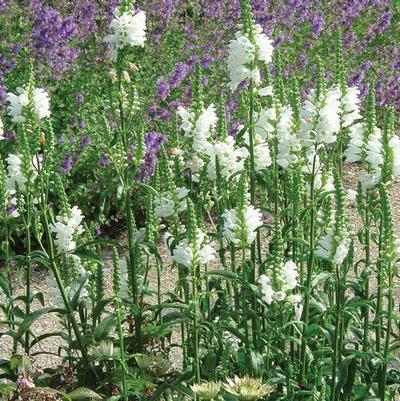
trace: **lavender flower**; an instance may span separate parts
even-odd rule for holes
[[[156,165],[158,160],[158,156],[162,146],[166,142],[166,137],[158,132],[147,132],[145,135],[145,147],[146,149],[144,159],[138,173],[138,180],[144,182],[148,181],[154,173]]]

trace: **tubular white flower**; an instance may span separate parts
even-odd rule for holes
[[[4,134],[4,127],[3,122],[0,118],[0,140],[4,140],[5,139]]]
[[[393,177],[397,178],[400,174],[400,138],[397,136],[393,136],[389,141],[389,146],[391,150],[393,163],[392,170]]]
[[[178,187],[175,191],[175,195],[172,197],[170,194],[166,193],[156,197],[154,201],[154,213],[155,217],[166,218],[172,216],[176,211],[180,212],[186,210],[186,199],[185,199],[189,192],[188,188],[182,187]]]
[[[223,233],[225,237],[236,245],[240,244],[245,240],[247,244],[251,244],[256,239],[256,230],[262,226],[262,216],[260,210],[253,207],[253,205],[247,205],[244,210],[239,210],[235,209],[227,210],[223,213],[224,223]]]
[[[317,247],[315,252],[316,256],[322,259],[330,260],[337,265],[341,265],[348,254],[351,241],[350,237],[348,233],[344,231],[337,233],[331,228],[329,228],[325,231],[328,232],[318,240]]]
[[[81,225],[82,220],[84,218],[80,209],[76,206],[72,207],[68,216],[57,216],[55,223],[50,225],[50,230],[56,237],[55,241],[58,253],[68,252],[76,248],[76,237],[83,233],[83,228]]]
[[[298,283],[297,279],[299,275],[297,271],[297,267],[296,264],[292,261],[288,261],[284,264],[283,269],[283,274],[285,281],[285,289],[290,290],[291,290],[297,287]]]
[[[6,99],[9,104],[7,108],[8,109],[8,113],[11,118],[12,122],[17,123],[25,122],[26,118],[23,114],[24,109],[29,103],[29,87],[23,88],[17,88],[17,94],[8,93]],[[39,88],[32,88],[32,101],[34,112],[38,119],[42,119],[50,116],[50,103],[48,95],[43,89]]]
[[[273,302],[274,298],[274,292],[270,278],[266,275],[261,275],[258,279],[258,283],[259,283],[261,287],[262,299],[267,305],[269,305]]]
[[[186,137],[192,138],[192,146],[194,151],[209,154],[211,151],[212,146],[208,141],[214,131],[218,118],[215,110],[215,106],[212,103],[207,109],[203,109],[196,121],[193,112],[189,111],[182,107],[178,107],[178,114],[182,121],[181,128],[184,132]]]
[[[347,87],[344,94],[341,99],[341,102],[343,114],[342,118],[344,127],[348,127],[352,125],[355,121],[361,118],[359,107],[360,100],[359,98],[360,90],[356,87]]]
[[[257,61],[261,61],[265,63],[270,63],[271,61],[273,49],[271,40],[263,33],[260,25],[256,25],[253,27],[254,31],[254,43],[251,42],[249,35],[240,31],[235,34],[235,39],[231,40],[229,44],[228,68],[230,79],[229,86],[233,92],[241,83],[247,80],[253,80],[257,86],[260,82],[260,74],[259,70],[255,65]]]
[[[192,134],[193,138],[193,149],[198,152],[209,153],[211,145],[208,141],[214,129],[218,119],[216,114],[214,105],[212,103],[207,109],[203,110],[199,117],[196,121],[194,125]]]
[[[362,151],[364,144],[365,133],[366,129],[365,124],[361,123],[358,123],[351,126],[349,130],[349,134],[350,140],[348,145],[344,153],[347,161],[351,163],[361,161],[362,157]]]
[[[140,11],[135,14],[131,11],[125,12],[119,15],[119,11],[117,8],[114,18],[110,24],[111,33],[105,37],[105,41],[110,44],[110,55],[115,60],[117,56],[117,51],[126,45],[129,46],[144,46],[146,38],[146,12]]]
[[[315,89],[311,90],[300,112],[301,122],[301,130],[300,134],[303,141],[304,146],[309,147],[315,143],[322,144],[330,144],[335,142],[337,134],[340,129],[340,120],[341,106],[340,101],[341,93],[338,87],[331,87],[320,100],[317,100]]]
[[[204,265],[215,259],[215,249],[209,244],[205,243],[205,234],[198,228],[196,235],[196,243],[192,244],[187,238],[183,239],[176,247],[173,251],[172,259],[176,262],[190,268],[193,263],[199,263],[200,266]]]
[[[301,295],[294,294],[290,293],[298,286],[298,273],[296,264],[292,261],[287,261],[282,267],[281,271],[278,273],[277,277],[273,275],[272,270],[267,270],[267,273],[262,275],[258,278],[258,282],[260,285],[262,300],[268,305],[275,301],[278,302],[286,301],[291,303],[296,306],[297,304],[301,302]],[[273,283],[272,277],[277,278]]]
[[[216,156],[218,160],[221,176],[225,178],[229,178],[234,174],[243,170],[245,161],[248,156],[248,152],[246,148],[242,147],[236,147],[234,138],[231,135],[224,139],[226,140],[215,143],[210,150],[210,160],[207,167],[208,176],[211,180],[215,180],[217,178],[216,171]]]
[[[9,154],[7,158],[6,157],[8,176],[6,182],[6,189],[9,191],[13,191],[15,192],[17,188],[22,191],[25,189],[25,184],[27,180],[22,173],[21,168],[22,161],[19,155]]]
[[[263,33],[262,28],[258,23],[254,27],[254,32],[255,32],[254,36],[255,42],[257,49],[257,57],[259,61],[263,61],[265,63],[271,63],[272,59],[273,50],[272,41],[267,35]]]
[[[255,140],[256,146],[261,143],[266,142],[271,136],[276,135],[278,143],[278,148],[277,161],[280,166],[285,169],[287,168],[298,160],[297,152],[300,150],[300,143],[294,130],[295,129],[292,116],[293,116],[292,108],[289,106],[280,106],[261,110],[256,117],[255,130]],[[264,168],[272,164],[272,160],[271,162],[268,148],[268,152],[264,146],[265,153],[263,155],[255,149],[255,160],[256,166],[259,164],[257,158],[264,159]]]

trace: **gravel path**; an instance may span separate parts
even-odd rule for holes
[[[174,289],[177,278],[176,271],[172,269],[170,257],[166,248],[161,242],[159,251],[163,259],[164,265],[161,282],[162,292],[165,293]],[[48,332],[63,330],[58,318],[55,314],[48,314],[37,320],[32,327],[34,334],[39,335]],[[48,273],[42,269],[33,271],[32,286],[32,292],[42,291],[46,302],[46,306],[53,306],[49,288],[46,284],[46,280]],[[63,341],[55,336],[41,341],[39,345],[34,346],[32,350],[33,354],[37,352],[58,352],[63,345]],[[391,195],[396,231],[400,230],[400,183],[395,183],[391,189]],[[56,356],[43,354],[35,357],[33,362],[39,367],[55,367],[61,363],[62,359]],[[355,189],[360,170],[357,166],[346,166],[345,185],[346,189]],[[10,337],[1,337],[0,342],[0,359],[9,357],[12,350],[12,343]],[[110,292],[112,284],[112,275],[111,256],[109,251],[104,254],[104,261],[106,269],[109,273],[106,278],[106,287]],[[349,203],[348,208],[348,218],[356,230],[360,227],[361,222],[353,204]],[[170,358],[173,365],[177,367],[181,365],[181,356],[176,348]],[[151,288],[156,291],[156,272],[154,268],[149,275]],[[24,288],[15,282],[14,286],[16,294],[23,294]],[[42,306],[36,300],[33,305],[33,309],[37,309]],[[179,334],[174,332],[174,342],[179,341]],[[0,325],[0,330],[4,331],[6,328]],[[361,250],[357,249],[358,255],[361,255]],[[156,300],[149,299],[149,302]]]

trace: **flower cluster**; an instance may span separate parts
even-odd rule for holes
[[[168,193],[164,193],[156,197],[154,201],[154,213],[155,217],[164,218],[171,217],[176,213],[184,211],[187,207],[186,200],[189,191],[186,187],[181,187],[176,189],[172,195]]]
[[[273,49],[271,40],[263,33],[260,25],[257,24],[252,27],[253,31],[252,34],[240,32],[242,31],[237,32],[234,39],[229,44],[228,69],[230,78],[229,87],[234,91],[238,88],[239,84],[247,80],[252,80],[256,85],[260,83],[261,78],[257,64],[258,60],[267,64],[271,62]]]
[[[14,123],[20,123],[26,121],[26,117],[24,114],[24,109],[29,105],[30,99],[32,102],[33,110],[32,110],[38,119],[42,119],[50,116],[50,103],[49,98],[47,92],[40,88],[32,88],[27,87],[23,88],[17,88],[17,94],[8,93],[7,97],[8,107],[8,113]]]
[[[287,261],[282,267],[282,268],[278,275],[273,273],[272,271],[268,271],[267,274],[262,275],[257,279],[261,287],[262,300],[268,305],[275,301],[280,302],[285,300],[296,305],[301,301],[301,296],[292,294],[291,293],[298,285],[298,273],[296,264],[292,261]]]
[[[58,216],[56,218],[56,222],[50,225],[51,232],[56,236],[55,241],[58,253],[68,252],[76,248],[76,237],[83,233],[83,228],[81,225],[83,218],[84,218],[80,209],[76,205],[69,210],[68,215]]]
[[[260,210],[255,208],[253,205],[245,205],[243,209],[239,207],[236,209],[227,210],[223,213],[224,225],[223,234],[228,240],[237,245],[251,244],[255,240],[258,228],[262,226],[262,216]]]
[[[106,36],[105,40],[110,46],[110,53],[113,59],[116,59],[117,55],[117,51],[125,46],[144,46],[146,38],[146,14],[142,10],[135,13],[132,11],[128,11],[120,13],[120,9],[116,9],[114,18],[111,23],[110,26],[112,33]]]
[[[180,241],[173,251],[173,260],[178,263],[184,266],[189,268],[198,263],[201,267],[215,259],[215,251],[212,245],[205,243],[206,237],[204,233],[199,229],[197,229],[195,237],[195,241],[191,243],[187,237],[181,241]]]
[[[334,264],[341,265],[345,259],[348,254],[351,241],[348,231],[343,231],[336,233],[334,229],[328,227],[326,235],[322,236],[318,241],[316,252],[317,256],[323,259],[331,260]]]

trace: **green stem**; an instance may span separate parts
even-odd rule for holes
[[[249,143],[250,165],[250,201],[251,205],[255,206],[256,176],[254,153],[255,140],[254,107],[254,84],[252,79],[250,80],[249,91],[250,102],[249,109]],[[257,340],[257,321],[255,316],[257,311],[257,306],[255,293],[251,297],[251,303],[252,309],[254,313],[252,317],[252,325],[253,343],[256,344]],[[250,283],[255,285],[256,279],[256,242],[251,243],[251,266]],[[262,247],[261,246],[259,237],[257,237],[258,248]]]
[[[192,294],[194,306],[193,333],[194,350],[195,370],[195,377],[196,383],[200,383],[201,379],[200,367],[199,332],[199,326],[198,317],[199,311],[198,288],[198,271],[199,267],[195,264],[193,264],[192,269],[193,283]]]
[[[119,340],[120,356],[120,362],[123,368],[122,375],[122,381],[123,397],[124,401],[128,401],[128,391],[126,379],[127,369],[125,357],[125,355],[124,338],[122,324],[121,313],[121,305],[118,298],[115,299],[115,300],[117,315],[117,324]]]
[[[369,190],[367,190],[366,195],[365,220],[365,269],[369,275],[370,261],[370,225],[369,202]],[[369,309],[366,305],[363,310],[363,316],[364,320],[363,329],[363,352],[367,351],[369,344]],[[364,291],[364,299],[367,303],[369,300],[369,277],[366,277]]]
[[[128,262],[129,266],[130,281],[131,287],[133,304],[135,309],[134,316],[136,336],[137,352],[141,352],[142,348],[141,322],[142,314],[142,310],[141,306],[139,302],[137,269],[136,256],[136,245],[134,241],[135,226],[132,214],[131,205],[131,200],[130,191],[126,189],[126,195],[125,199],[126,203],[127,225],[128,233],[128,250],[129,258]]]
[[[27,317],[30,313],[31,309],[31,291],[32,269],[32,264],[30,255],[32,250],[31,247],[31,232],[30,228],[31,224],[31,217],[30,213],[31,211],[30,200],[29,185],[27,186],[26,207],[26,218],[25,225],[26,245],[27,259],[26,282],[26,296],[25,313]],[[25,339],[24,350],[26,355],[29,355],[30,351],[30,346],[29,331],[28,329],[25,335]]]
[[[304,306],[303,315],[303,323],[304,321],[301,345],[301,382],[305,384],[306,374],[306,358],[307,342],[306,333],[309,322],[309,306],[311,294],[311,282],[314,268],[315,236],[315,217],[316,211],[314,187],[315,181],[316,157],[316,148],[313,159],[312,174],[310,188],[310,230],[309,241],[310,245],[309,252],[309,256],[307,264],[307,270],[305,288]]]

